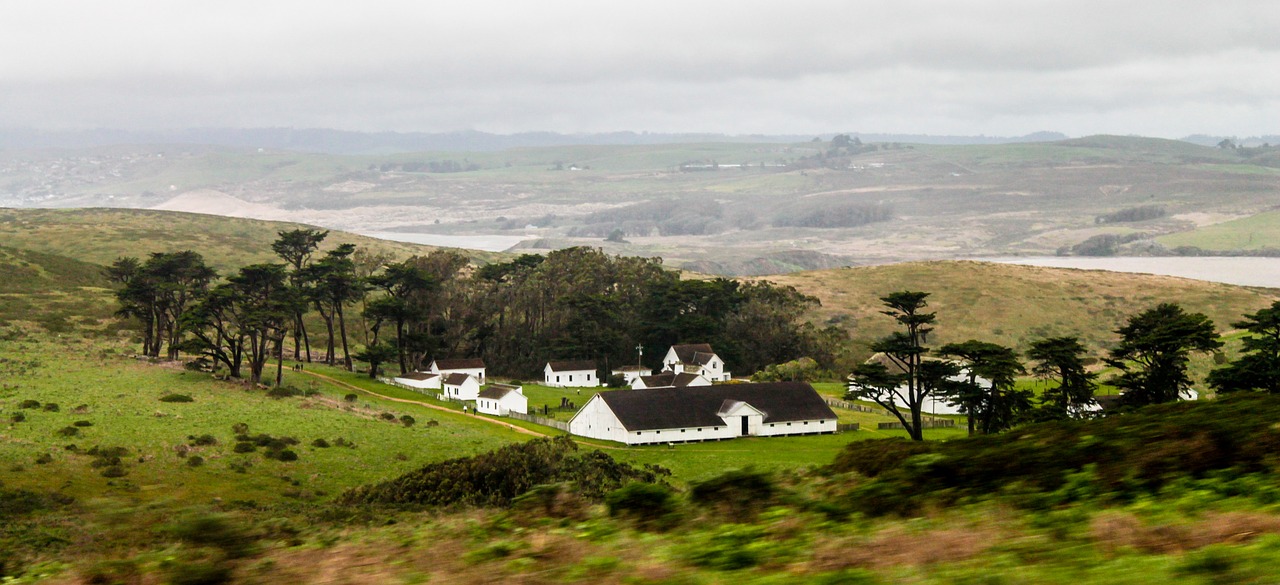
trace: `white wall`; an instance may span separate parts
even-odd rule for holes
[[[832,433],[837,431],[837,421],[833,419],[815,421],[794,421],[778,423],[763,423],[759,432],[759,436],[776,436],[817,433]]]
[[[544,369],[544,385],[552,387],[598,387],[600,383],[594,370],[560,371],[553,371],[548,364]]]

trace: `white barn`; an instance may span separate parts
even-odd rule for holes
[[[600,386],[596,363],[592,361],[552,361],[547,363],[544,368],[544,385],[554,387],[596,387]]]
[[[631,389],[639,389],[694,386],[708,386],[712,383],[701,375],[685,373],[678,374],[667,372],[650,376],[640,376],[631,385]]]
[[[486,366],[482,358],[461,358],[459,359],[433,359],[429,368],[429,372],[444,375],[458,373],[466,374],[475,377],[480,384],[484,384],[486,377]]]
[[[476,402],[476,410],[481,413],[499,416],[506,416],[511,412],[516,412],[522,414],[528,414],[527,398],[523,395],[521,386],[502,384],[491,384],[479,393]]]
[[[652,375],[652,369],[641,365],[629,365],[616,368],[611,371],[612,376],[622,375],[626,385],[630,386],[634,384],[639,377]]]
[[[412,372],[392,379],[396,383],[408,387],[418,389],[434,389],[439,390],[441,387],[441,375],[428,372]]]
[[[479,396],[480,383],[474,376],[461,373],[454,373],[443,376],[442,385],[443,394],[446,399],[465,401],[475,400]]]
[[[724,362],[714,351],[709,344],[684,344],[671,346],[663,360],[664,371],[670,371],[676,373],[688,373],[697,374],[713,382],[723,382],[731,379],[731,373],[726,371]]]
[[[837,416],[810,384],[801,382],[781,382],[777,383],[741,384],[601,392],[591,398],[569,423],[570,434],[632,445],[730,439],[737,437],[831,433],[837,430]]]

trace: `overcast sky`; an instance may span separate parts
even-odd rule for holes
[[[206,127],[296,127],[433,132],[472,129],[502,133],[542,130],[564,132],[635,131],[793,134],[855,132],[1016,135],[1047,129],[1075,136],[1102,133],[1179,137],[1194,133],[1247,136],[1280,133],[1280,1],[1073,0],[889,1],[820,0],[632,1],[248,1],[16,0],[4,3],[0,31],[0,127],[159,129]]]

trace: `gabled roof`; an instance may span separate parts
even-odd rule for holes
[[[639,376],[639,380],[648,388],[670,387],[674,385],[675,374],[668,372],[649,376]]]
[[[635,365],[628,365],[624,366],[613,368],[612,372],[630,372],[647,371],[651,371],[653,369],[645,366]]]
[[[482,368],[486,368],[484,361],[480,358],[450,358],[446,359],[438,359],[434,360],[436,367],[441,370],[473,369]]]
[[[590,371],[594,372],[597,369],[596,362],[589,360],[578,360],[576,361],[550,361],[548,364],[552,371],[564,372],[573,371]]]
[[[505,384],[491,384],[480,392],[478,396],[482,398],[498,400],[511,393],[518,393],[519,387]]]
[[[611,391],[598,394],[628,431],[636,431],[678,428],[726,426],[719,414],[728,401],[743,402],[764,413],[764,423],[836,419],[836,415],[810,384],[802,382],[780,382],[776,383],[743,384]]]
[[[704,343],[700,344],[684,344],[671,346],[681,363],[690,364],[705,365],[715,353],[709,344]],[[704,361],[697,361],[700,359]]]
[[[444,377],[443,382],[445,384],[453,386],[459,386],[467,382],[473,376],[463,373],[451,373]]]
[[[427,372],[412,372],[397,377],[397,378],[424,381],[433,379],[439,377],[439,374]]]

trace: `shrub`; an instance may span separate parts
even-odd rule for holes
[[[355,403],[358,399],[358,395],[354,393],[351,393],[344,395],[343,400],[349,403]]]
[[[356,448],[356,444],[343,438],[340,437],[334,440],[334,445],[339,447]]]
[[[774,503],[778,490],[771,473],[746,469],[730,471],[702,482],[694,483],[690,492],[690,499],[693,503],[715,507],[732,518],[744,517],[752,518],[761,510]]]
[[[313,447],[320,448],[329,448],[330,444],[324,438],[319,438],[314,440],[311,444]]]
[[[191,445],[196,446],[212,446],[218,444],[218,440],[211,433],[198,436],[188,436]]]
[[[18,408],[23,409],[36,409],[40,408],[41,404],[39,401],[27,399],[22,401],[18,404]]]
[[[73,437],[79,435],[79,428],[73,426],[69,426],[61,429],[57,432],[58,435],[66,437]]]
[[[44,453],[36,458],[35,463],[38,464],[45,464],[50,463],[54,460],[51,455],[47,453]]]
[[[198,546],[214,548],[222,551],[228,559],[244,558],[254,553],[256,548],[254,540],[249,532],[232,521],[229,516],[214,514],[205,514],[183,518],[168,528],[171,533],[184,542]]]
[[[406,427],[410,427],[414,425],[416,421],[413,416],[407,415],[402,415],[398,420]]]
[[[204,464],[205,461],[202,457],[197,455],[198,456],[192,456],[187,459],[186,465],[189,467],[198,467]]]
[[[103,468],[99,475],[109,478],[115,478],[124,477],[127,473],[126,469],[120,465],[111,465]]]
[[[73,426],[78,427],[90,427],[94,425],[91,421],[82,420],[73,422]]]
[[[249,425],[245,423],[241,422],[233,425],[232,428],[234,434],[238,435],[247,434],[249,429]]]
[[[392,413],[388,412],[385,412],[380,415],[381,420],[393,421],[396,420],[396,416]]]
[[[25,413],[19,412],[11,414],[10,418],[11,422],[16,423],[26,422],[26,417]]]
[[[60,408],[58,404],[54,403],[47,403],[41,408],[45,411],[50,412],[59,412]]]
[[[633,482],[605,496],[605,502],[611,516],[619,516],[631,518],[643,527],[656,527],[669,524],[673,518],[676,510],[676,503],[671,489],[663,485],[651,483]]]
[[[298,456],[296,452],[286,449],[274,450],[266,452],[267,457],[283,462],[289,462],[298,460]]]
[[[163,396],[158,399],[162,402],[173,403],[187,403],[194,402],[194,399],[190,396],[181,394],[171,393]]]
[[[275,399],[279,399],[291,397],[302,396],[302,391],[292,386],[275,386],[267,392],[267,396]]]
[[[238,453],[247,453],[255,451],[257,447],[254,443],[250,442],[238,442],[233,448],[233,452]]]

